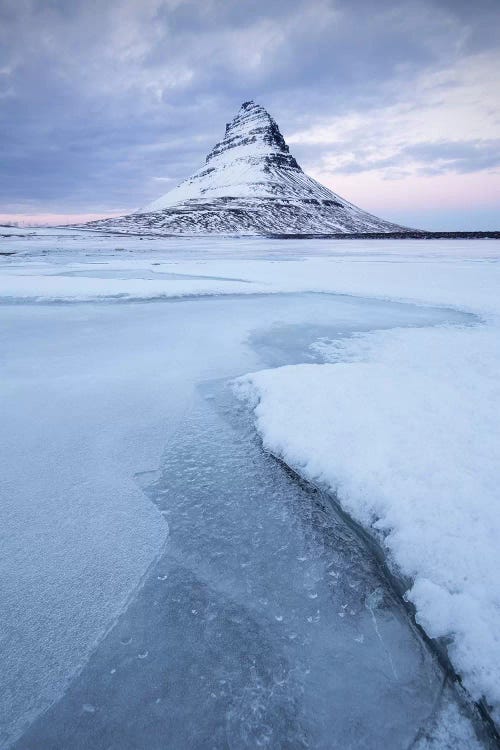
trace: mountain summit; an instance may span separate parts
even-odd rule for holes
[[[169,192],[134,214],[116,219],[103,220],[91,223],[92,227],[138,232],[149,231],[164,233],[272,233],[309,234],[405,231],[402,227],[390,223],[369,214],[354,206],[305,174],[290,152],[277,124],[264,108],[251,100],[243,103],[233,120],[227,124],[224,137],[211,151],[200,169]]]
[[[191,177],[144,209],[146,211],[154,211],[175,205],[181,201],[214,198],[235,198],[289,196],[291,188],[289,182],[291,174],[303,174],[295,159],[290,155],[288,147],[276,123],[262,106],[250,101],[244,103],[233,120],[227,124],[223,140],[216,144],[206,158],[205,165]]]

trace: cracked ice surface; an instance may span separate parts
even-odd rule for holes
[[[170,532],[168,545],[139,594],[60,701],[16,743],[16,750],[26,750],[34,746],[57,748],[139,748],[273,748],[292,749],[344,747],[368,748],[407,747],[420,736],[450,738],[445,718],[457,699],[444,681],[443,674],[382,577],[374,556],[333,511],[328,499],[303,487],[260,448],[247,415],[235,415],[234,402],[215,385],[204,387],[162,457],[161,470],[140,477],[146,492],[168,521]],[[479,748],[469,723],[458,707],[455,713],[455,748]]]
[[[229,746],[238,746],[246,730],[251,744],[256,720],[268,745],[279,735],[282,717],[293,717],[294,743],[312,736],[311,717],[317,710],[329,722],[327,695],[334,696],[336,669],[329,673],[324,658],[344,668],[343,655],[377,660],[387,695],[408,672],[399,663],[412,664],[413,637],[389,606],[375,606],[380,580],[355,593],[364,606],[353,610],[368,628],[328,652],[325,623],[335,624],[335,638],[353,623],[347,598],[328,599],[324,591],[336,588],[323,582],[299,598],[305,628],[323,632],[316,661],[282,606],[266,614],[267,605],[255,599],[257,585],[276,586],[286,605],[293,602],[293,585],[284,586],[287,576],[299,586],[302,568],[315,571],[316,559],[300,538],[313,533],[313,525],[304,517],[295,532],[295,561],[277,540],[290,532],[292,490],[280,479],[269,513],[283,507],[289,517],[271,517],[275,535],[256,538],[255,558],[232,565],[247,548],[244,530],[257,524],[255,497],[263,520],[270,484],[262,481],[263,491],[243,459],[235,458],[234,435],[222,442],[220,455],[213,452],[223,432],[200,407],[195,392],[197,383],[288,363],[317,361],[311,342],[341,340],[357,331],[445,322],[468,323],[470,319],[449,311],[322,295],[247,296],[249,292],[315,289],[404,297],[463,306],[480,311],[477,279],[482,278],[485,309],[495,309],[495,263],[485,277],[476,260],[442,261],[443,247],[428,250],[430,259],[399,260],[393,243],[383,258],[348,258],[343,244],[340,258],[297,259],[297,247],[243,243],[255,259],[226,259],[232,247],[219,243],[214,261],[206,259],[206,243],[197,242],[192,260],[150,253],[138,258],[109,253],[117,239],[78,237],[74,245],[99,244],[106,254],[94,253],[88,262],[76,253],[8,260],[0,289],[13,301],[28,290],[28,298],[105,299],[116,292],[139,298],[195,293],[239,293],[244,297],[133,304],[10,305],[2,307],[2,391],[6,405],[2,422],[3,546],[2,576],[4,628],[1,694],[5,736],[10,737],[62,693],[75,671],[84,669],[54,709],[76,733],[85,721],[109,731],[113,716],[124,719],[134,680],[145,674],[142,695],[146,697],[154,654],[173,658],[175,681],[167,682],[170,712],[165,715],[163,693],[144,698],[143,720],[164,721],[167,714],[181,732],[194,705],[201,676],[210,686],[199,722],[210,733],[225,726]],[[247,659],[241,672],[226,664],[232,692],[223,697],[209,677],[234,646],[234,655],[257,656],[256,668]],[[447,695],[418,741],[436,747],[436,727],[458,724]],[[177,548],[176,567],[152,568],[143,587],[112,626],[130,596],[167,541],[167,551]],[[196,486],[197,470],[212,454],[226,471],[210,476],[209,489]],[[431,678],[429,692],[411,704],[413,727],[429,711],[429,696],[435,696]],[[340,713],[359,707],[352,696],[364,688],[354,667],[345,677],[352,690]],[[122,715],[103,698],[113,683],[99,682],[105,664],[109,678],[123,679],[109,699],[124,703]],[[142,491],[149,483],[133,475],[162,467],[150,501]],[[338,567],[324,567],[321,580],[346,583]],[[239,509],[230,491],[245,499],[241,514],[223,519],[222,508]],[[231,459],[235,460],[249,486],[232,483]],[[204,505],[213,513],[210,525],[199,525],[198,517]],[[215,580],[199,578],[203,558]],[[174,702],[176,685],[187,689],[184,702]],[[112,628],[89,662],[88,656],[107,628]],[[305,668],[297,673],[290,667],[303,653]],[[158,678],[164,679],[171,665],[160,660]],[[277,698],[265,716],[263,695]],[[218,507],[208,505],[227,482]],[[16,239],[23,252],[30,253],[30,240]],[[467,281],[459,295],[453,285],[460,276]],[[402,638],[387,638],[388,627],[395,627]],[[211,645],[219,632],[222,645],[212,654]],[[191,630],[191,623],[211,605],[207,615]],[[162,492],[171,497],[171,509],[161,503]],[[290,636],[283,651],[279,628]],[[78,747],[74,734],[71,741],[54,747]],[[138,253],[139,241],[125,240],[129,247]],[[285,264],[274,262],[279,253],[290,258]],[[47,731],[41,718],[32,731]],[[440,267],[440,288],[431,282]],[[394,716],[400,732],[410,731]],[[194,488],[185,502],[185,486]],[[383,645],[391,648],[392,666]],[[39,239],[46,248],[54,239]],[[169,446],[163,467],[160,456]]]

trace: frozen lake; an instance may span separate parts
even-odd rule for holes
[[[0,344],[4,357],[2,384],[6,405],[2,422],[2,479],[5,498],[0,579],[5,637],[1,639],[0,718],[5,747],[18,737],[15,748],[205,748],[406,747],[442,732],[442,724],[465,710],[407,615],[370,549],[323,495],[301,484],[259,447],[250,418],[227,389],[229,379],[260,368],[316,360],[311,344],[324,337],[333,340],[366,330],[470,323],[474,317],[450,310],[330,294],[287,294],[127,303],[22,304],[3,306]]]

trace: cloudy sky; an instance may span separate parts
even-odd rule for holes
[[[255,99],[274,116],[298,161],[308,173],[360,207],[402,224],[431,229],[500,229],[500,0],[236,0],[0,0],[0,220],[55,221],[126,213],[158,197],[198,168],[244,99]]]

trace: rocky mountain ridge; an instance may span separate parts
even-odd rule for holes
[[[217,233],[224,234],[316,234],[382,232],[402,232],[405,228],[386,221],[361,210],[305,174],[291,153],[277,124],[264,108],[252,101],[244,102],[233,120],[227,124],[223,139],[214,146],[200,169],[172,190],[141,210],[127,216],[91,222],[87,227],[114,231],[183,234]]]

